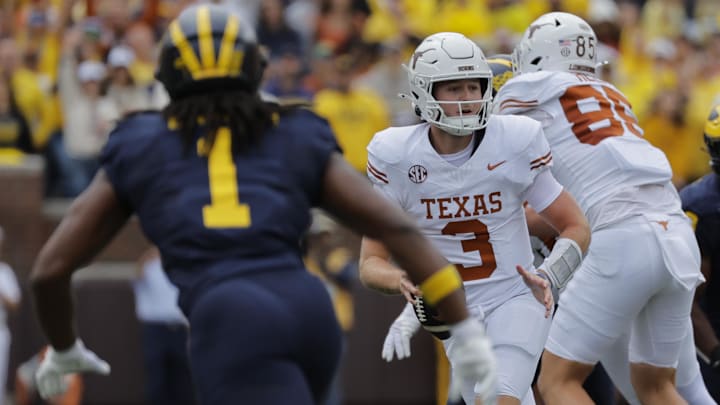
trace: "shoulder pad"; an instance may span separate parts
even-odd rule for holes
[[[531,118],[520,115],[504,115],[492,114],[488,126],[488,131],[500,134],[498,137],[504,151],[507,151],[511,156],[515,156],[527,148],[527,147],[542,129],[541,124],[537,121]],[[513,136],[506,136],[511,133]]]
[[[515,113],[533,109],[552,99],[558,97],[565,89],[570,84],[576,84],[578,80],[575,75],[562,72],[554,72],[540,71],[538,72],[526,73],[514,77],[507,81],[498,93],[494,101],[494,108],[496,113],[505,114]]]
[[[419,130],[421,126],[425,126],[428,124],[418,124],[418,125],[398,127],[391,127],[376,133],[367,147],[369,153],[389,164],[395,164],[401,161],[405,156],[408,140]]]
[[[121,133],[136,134],[151,132],[157,132],[159,128],[167,128],[167,125],[160,111],[152,110],[145,110],[143,111],[136,111],[127,114],[119,120],[114,128],[110,133],[111,136]]]

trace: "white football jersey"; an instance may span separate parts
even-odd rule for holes
[[[512,116],[492,116],[489,121],[484,137],[470,159],[458,167],[447,162],[433,147],[429,138],[429,124],[425,123],[413,126],[389,128],[376,134],[369,145],[367,173],[375,188],[397,203],[416,220],[424,235],[429,238],[450,262],[456,264],[465,283],[466,295],[469,304],[480,304],[484,311],[488,312],[509,298],[527,289],[516,271],[516,264],[531,269],[533,258],[523,205],[526,199],[524,195],[539,173],[548,169],[552,164],[552,155],[539,123],[526,117]]]
[[[672,171],[665,154],[644,139],[642,131],[626,97],[611,84],[591,76],[562,72],[542,71],[517,75],[505,83],[494,100],[495,114],[523,114],[542,122],[545,135],[552,149],[554,158],[553,175],[575,198],[585,213],[593,230],[626,217],[640,214],[647,209],[655,209],[667,212],[678,212],[679,204],[676,191],[671,183]]]

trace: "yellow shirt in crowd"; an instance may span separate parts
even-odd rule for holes
[[[376,132],[386,128],[391,124],[387,106],[383,98],[373,91],[368,89],[353,89],[347,92],[341,92],[330,88],[319,91],[315,96],[314,105],[316,113],[328,120],[344,153],[345,157],[354,168],[363,173],[366,171],[367,157],[366,147]]]

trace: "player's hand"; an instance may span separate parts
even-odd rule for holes
[[[545,318],[551,317],[554,307],[554,300],[551,285],[547,278],[542,277],[538,274],[529,272],[519,265],[516,266],[517,271],[522,277],[524,282],[531,290],[536,299],[545,306],[546,310],[545,314]]]
[[[405,273],[400,280],[398,289],[408,302],[414,305],[414,296],[421,296],[422,294],[421,290],[414,284],[412,282]]]
[[[497,392],[496,373],[496,364],[491,343],[479,321],[472,317],[451,326],[451,334],[455,339],[450,346],[447,355],[453,367],[453,376],[457,376],[460,381],[475,381],[475,393],[484,405],[490,405],[495,404]]]
[[[392,361],[394,356],[399,360],[411,357],[410,341],[411,337],[417,332],[421,325],[414,314],[411,304],[407,304],[404,309],[391,325],[384,341],[382,353],[382,358],[388,362]]]
[[[65,392],[67,388],[67,383],[64,375],[72,373],[92,372],[107,376],[110,372],[110,365],[90,350],[86,349],[82,341],[78,339],[72,347],[59,353],[50,346],[35,375],[38,391],[43,399],[48,399]]]

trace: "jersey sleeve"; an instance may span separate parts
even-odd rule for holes
[[[515,77],[505,83],[496,96],[493,103],[494,113],[502,115],[517,114],[528,116],[544,124],[548,121],[554,119],[552,112],[545,109],[546,102],[558,96],[562,90],[563,83],[559,82],[556,76],[553,76],[547,72],[536,72],[529,74],[523,74]]]
[[[366,173],[374,188],[387,198],[402,206],[403,204],[399,188],[401,184],[394,174],[395,170],[392,164],[383,157],[384,153],[382,145],[383,141],[376,136],[368,146],[368,162],[366,168]]]
[[[133,126],[126,122],[120,122],[110,134],[100,156],[100,164],[114,188],[116,195],[121,202],[128,207],[132,206],[131,199],[132,187],[130,184],[130,178],[133,172],[139,168],[132,163],[138,161],[132,157],[141,155],[139,145],[134,140]]]
[[[533,137],[533,139],[526,150],[526,154],[525,156],[530,172],[536,175],[541,172],[548,170],[552,167],[553,163],[552,161],[553,157],[550,147],[546,139],[540,126],[538,124],[537,129],[537,135]]]
[[[528,184],[528,188],[525,192],[526,196],[534,199],[536,204],[543,205],[552,201],[547,202],[547,197],[544,193],[536,194],[530,193],[532,186],[538,179],[543,180],[544,176],[540,176],[543,172],[549,171],[553,164],[553,157],[552,153],[541,126],[537,121],[525,119],[529,124],[525,126],[524,131],[529,134],[531,134],[529,142],[525,148],[519,155],[520,162],[518,162],[519,167],[526,173],[529,179]],[[559,193],[558,189],[553,185],[555,182],[546,180],[545,186],[552,186],[552,190],[548,191]],[[532,205],[536,210],[541,211],[543,207]],[[537,196],[544,196],[541,198],[534,198]]]
[[[538,213],[544,210],[555,201],[562,191],[563,187],[557,181],[549,170],[544,170],[535,177],[535,180],[525,192],[524,198]]]
[[[306,191],[313,206],[317,206],[321,203],[322,193],[322,181],[329,159],[334,152],[343,153],[328,122],[311,111],[302,110],[297,112],[297,116],[288,121],[288,130],[295,134],[292,154],[297,157],[293,160],[294,165],[293,172]]]

